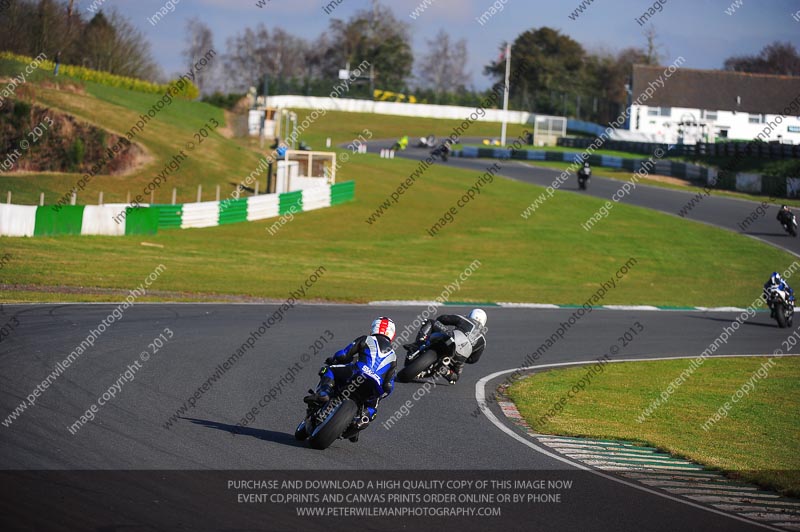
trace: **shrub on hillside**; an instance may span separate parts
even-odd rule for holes
[[[59,74],[65,76],[84,81],[88,81],[107,86],[122,88],[138,92],[160,94],[164,93],[178,81],[174,80],[165,85],[158,84],[134,78],[120,76],[79,66],[61,64]],[[183,89],[178,91],[178,96],[184,98],[193,100],[199,97],[199,89],[192,82],[184,80]],[[33,62],[34,58],[15,54],[8,52],[0,52],[0,59],[12,60],[20,64],[21,70]],[[51,60],[44,60],[39,63],[39,68],[45,71],[52,72],[55,66]]]

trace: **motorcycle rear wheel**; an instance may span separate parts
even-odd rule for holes
[[[309,439],[310,446],[315,449],[323,450],[330,446],[334,441],[340,437],[352,422],[358,410],[356,403],[350,399],[345,399],[342,403],[335,408],[320,425],[315,428]]]
[[[427,350],[405,366],[397,375],[397,379],[399,382],[406,383],[413,381],[415,379],[438,360],[438,354],[433,350]]]
[[[296,440],[301,441],[305,441],[308,437],[308,433],[305,427],[305,420],[298,425],[295,431],[294,435]]]

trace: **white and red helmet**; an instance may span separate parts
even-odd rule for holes
[[[396,328],[393,320],[387,317],[379,317],[372,322],[370,335],[381,334],[389,338],[390,341],[394,341]]]

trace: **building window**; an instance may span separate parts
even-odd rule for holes
[[[648,108],[648,116],[652,116],[671,117],[671,107],[660,107],[658,108]]]
[[[752,124],[760,124],[764,123],[764,115],[758,114],[750,114],[749,117],[749,123]]]
[[[717,111],[705,111],[704,109],[702,117],[703,118],[708,121],[715,121],[718,119],[718,115]]]

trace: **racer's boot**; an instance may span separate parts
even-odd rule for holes
[[[304,402],[311,404],[314,403],[327,403],[330,399],[330,395],[333,389],[334,384],[334,380],[324,375],[321,379],[315,392],[304,397]]]

